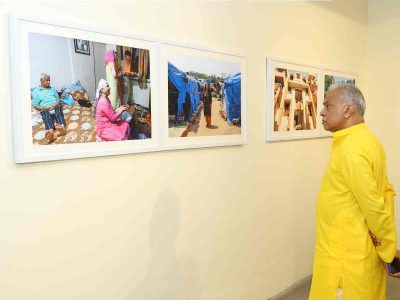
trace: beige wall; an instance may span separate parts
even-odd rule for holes
[[[393,0],[374,0],[369,2],[368,17],[368,45],[367,68],[368,95],[367,110],[368,121],[370,125],[381,139],[386,148],[388,164],[388,176],[395,186],[396,191],[400,196],[400,171],[399,167],[400,159],[400,126],[399,122],[400,98],[400,86],[398,82],[400,66],[400,34],[399,30],[400,16],[400,5],[399,1]],[[399,195],[396,202],[396,208],[398,235],[398,241],[400,241],[400,214]]]
[[[274,295],[312,273],[315,201],[320,180],[329,155],[331,139],[325,139],[264,143],[265,79],[265,57],[271,56],[361,73],[360,86],[366,86],[364,77],[367,51],[367,2],[363,0],[337,0],[323,3],[272,3],[268,2],[234,3],[187,2],[183,3],[119,3],[120,8],[102,3],[94,5],[90,4],[2,5],[0,33],[1,100],[0,111],[0,181],[1,189],[0,214],[0,298],[9,300],[36,299],[45,300],[132,299],[197,300],[262,300]],[[19,165],[13,163],[12,152],[10,71],[6,12],[10,10],[96,24],[101,27],[184,42],[219,50],[238,52],[248,56],[248,146],[213,148]],[[391,130],[397,126],[392,110],[395,106],[396,69],[388,67],[377,73],[377,80],[386,84],[392,105],[375,107],[393,116]],[[385,134],[384,143],[393,157],[398,146]],[[375,119],[372,127],[384,134],[380,119]],[[387,85],[386,74],[390,74],[394,85]],[[390,167],[394,179],[395,169]]]

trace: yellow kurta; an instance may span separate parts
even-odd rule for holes
[[[327,169],[323,178],[317,202],[316,221],[316,234],[314,266],[310,300],[336,300],[337,292],[339,286],[343,288],[343,300],[386,300],[386,275],[382,260],[386,262],[392,262],[396,253],[396,238],[393,203],[394,191],[386,176],[386,159],[383,147],[374,135],[362,123],[334,133],[334,138],[331,156]],[[374,247],[369,232],[374,233],[381,242],[381,246]]]

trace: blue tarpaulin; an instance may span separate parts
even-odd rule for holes
[[[183,105],[185,102],[186,97],[186,93],[189,93],[190,99],[190,112],[185,121],[189,120],[191,115],[197,112],[199,108],[200,98],[199,92],[198,81],[194,78],[185,74],[185,73],[181,71],[172,64],[168,62],[168,77],[179,92],[177,102],[177,113],[175,119],[176,123],[178,123],[178,119],[183,111]],[[183,79],[186,78],[187,82]]]
[[[224,93],[226,101],[226,112],[228,123],[232,123],[233,119],[239,119],[241,122],[241,72],[231,77],[226,78],[224,82]]]

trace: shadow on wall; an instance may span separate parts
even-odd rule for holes
[[[154,209],[151,221],[150,240],[151,258],[145,275],[129,293],[126,299],[130,300],[195,300],[200,299],[201,289],[201,284],[198,266],[194,259],[186,256],[178,256],[176,252],[175,245],[180,228],[180,221],[181,209],[179,200],[175,194],[170,192],[161,194]]]

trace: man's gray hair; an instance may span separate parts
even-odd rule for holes
[[[50,77],[50,75],[46,73],[41,73],[40,76],[40,80],[44,80],[46,76],[47,77]]]
[[[361,116],[364,116],[366,108],[366,105],[364,97],[362,93],[358,87],[353,84],[345,83],[347,84],[334,84],[329,87],[329,91],[336,91],[340,92],[340,96],[342,100],[348,102],[352,102]]]

